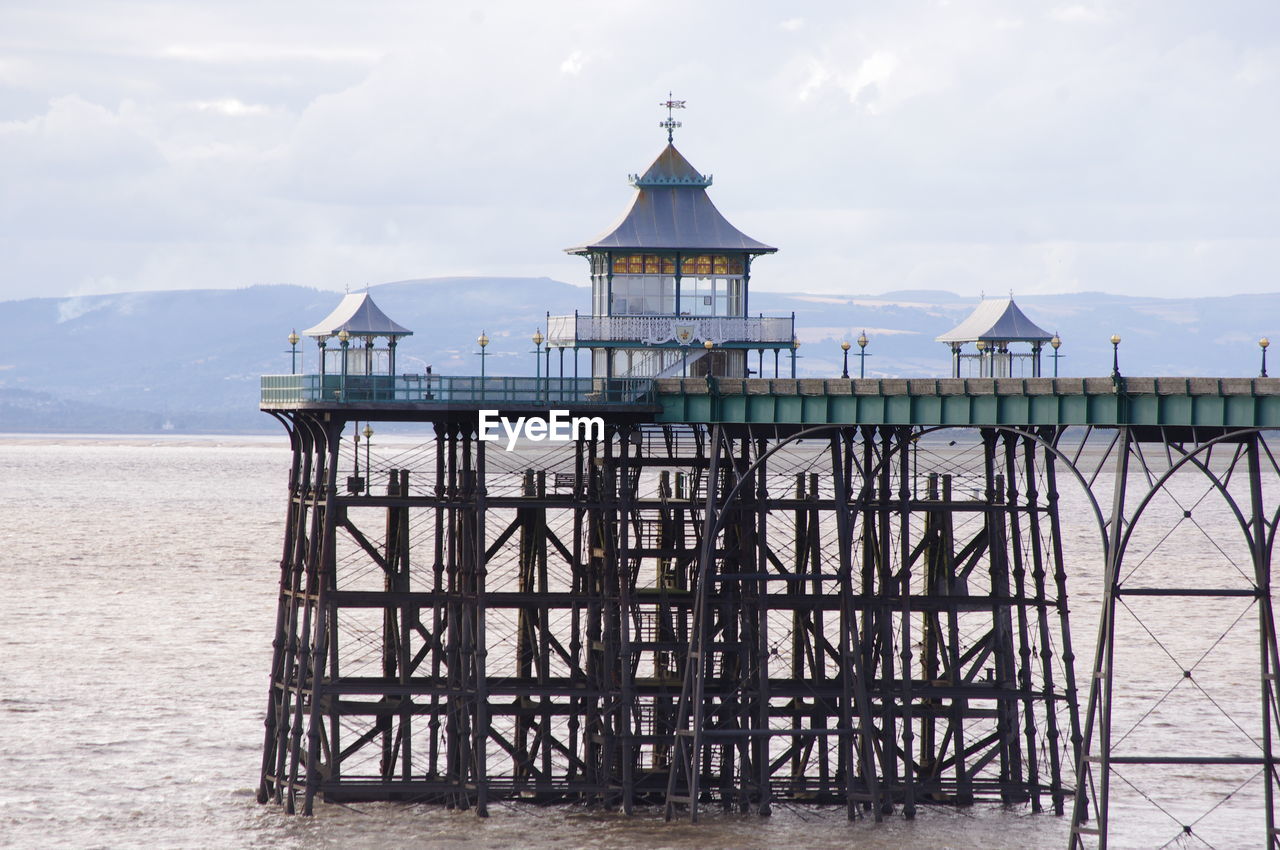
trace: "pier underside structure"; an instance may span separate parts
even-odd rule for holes
[[[1273,846],[1277,659],[1269,578],[1280,474],[1265,437],[1280,398],[1251,385],[1251,413],[1220,385],[1219,408],[1191,392],[1157,401],[1168,425],[1146,423],[1141,393],[1047,393],[1048,401],[986,380],[916,392],[870,394],[859,380],[825,400],[791,382],[662,382],[646,410],[614,410],[601,437],[511,451],[476,437],[479,405],[264,404],[291,434],[293,457],[259,798],[309,813],[315,801],[414,800],[485,811],[497,800],[665,806],[668,816],[696,816],[705,805],[765,814],[780,800],[841,805],[851,818],[994,800],[1071,815],[1073,846],[1106,846],[1131,801],[1165,810],[1174,835],[1200,835],[1201,821],[1160,805],[1161,771],[1180,765],[1214,775],[1201,816],[1211,818],[1225,800],[1256,796]],[[392,419],[430,424],[433,435],[412,446],[369,448],[351,440],[358,423]],[[1185,655],[1174,633],[1199,602],[1238,600],[1235,621],[1208,617],[1209,650]],[[1068,620],[1068,573],[1100,617],[1096,643],[1076,656]],[[1248,707],[1214,700],[1216,661],[1228,649],[1233,663],[1257,684]],[[1186,696],[1205,697],[1230,724],[1220,739],[1202,714],[1168,710]],[[1154,642],[1173,663],[1170,671],[1124,668],[1125,654]],[[1153,551],[1175,544],[1188,569],[1152,576]],[[1064,541],[1063,501],[1090,518],[1091,535]],[[1232,642],[1247,631],[1252,649],[1242,662]]]

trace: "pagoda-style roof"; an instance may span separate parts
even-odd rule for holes
[[[701,175],[672,144],[668,144],[643,175],[630,175],[629,182],[637,188],[647,188],[673,186],[692,186],[705,188],[713,184],[711,175]]]
[[[1050,340],[1052,336],[1029,319],[1010,297],[1007,301],[996,299],[989,301],[983,300],[969,316],[953,329],[937,337],[936,341],[950,344],[981,341],[1003,342],[1018,341],[1033,342]]]
[[[638,189],[631,206],[617,224],[585,245],[568,249],[567,253],[584,254],[594,251],[617,250],[646,251],[650,250],[681,251],[772,253],[778,250],[744,234],[726,220],[707,195],[706,190],[712,179],[697,172],[672,144],[668,145],[642,176],[632,176],[631,182]]]
[[[400,337],[414,333],[393,321],[379,308],[367,292],[349,293],[327,317],[314,326],[303,331],[304,335],[319,339],[334,336],[345,329],[351,336],[366,337]]]

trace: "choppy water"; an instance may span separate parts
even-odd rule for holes
[[[633,817],[577,809],[495,805],[489,820],[433,807],[400,805],[320,806],[315,818],[291,817],[254,801],[266,697],[288,453],[284,439],[138,439],[0,438],[0,469],[3,473],[0,588],[0,846],[11,847],[543,847],[1063,847],[1068,821],[1021,807],[925,808],[915,821],[846,822],[840,810],[778,807],[770,819],[707,811],[702,825],[664,824],[656,811]],[[1222,641],[1213,641],[1249,604],[1229,599],[1214,606],[1153,604],[1138,614],[1178,659],[1177,666],[1132,617],[1120,621],[1130,647],[1116,656],[1134,694],[1159,697],[1206,648],[1213,650],[1195,674],[1217,706],[1186,686],[1165,701],[1132,736],[1133,753],[1155,745],[1160,728],[1185,728],[1189,716],[1216,730],[1187,743],[1196,752],[1246,751],[1258,720],[1257,637],[1250,613]],[[1065,512],[1069,551],[1086,553],[1072,567],[1073,619],[1083,689],[1097,619],[1096,531],[1078,499]],[[1198,769],[1177,768],[1147,777],[1134,768],[1126,775],[1138,788],[1188,822],[1252,773],[1207,780]],[[1197,825],[1197,833],[1218,846],[1261,844],[1260,781],[1256,779]],[[1225,545],[1215,542],[1229,517],[1198,510],[1211,533],[1185,528],[1186,540],[1158,550],[1141,568],[1186,581]],[[1115,804],[1117,843],[1156,847],[1178,834],[1177,823],[1120,784]],[[1116,729],[1122,732],[1141,714],[1118,707]],[[1243,733],[1222,721],[1224,711],[1245,728]],[[1152,507],[1173,518],[1183,506]]]

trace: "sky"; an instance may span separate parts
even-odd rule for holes
[[[715,176],[710,196],[735,226],[781,250],[753,267],[753,287],[778,291],[869,294],[930,288],[970,294],[1096,291],[1147,296],[1280,292],[1280,3],[1233,0],[942,0],[894,2],[603,2],[423,2],[11,0],[0,5],[0,299],[292,283],[336,290],[395,280],[458,275],[545,276],[585,285],[587,264],[561,250],[607,230],[631,202],[627,174],[641,172],[663,148],[666,93],[686,101],[675,143],[696,167]]]

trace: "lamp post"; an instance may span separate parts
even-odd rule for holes
[[[850,343],[846,340],[841,342],[840,346],[843,352],[843,360],[842,379],[849,379],[848,364],[848,353],[851,347]]]
[[[712,371],[713,373],[711,354],[714,347],[714,342],[708,339],[704,341],[703,345],[706,352],[705,356],[707,365],[705,377],[709,380],[712,376]]]
[[[865,358],[867,355],[865,349],[869,341],[864,329],[856,341],[860,349],[859,354],[859,375],[860,379],[865,379]]]
[[[1060,355],[1058,350],[1063,342],[1056,331],[1050,341],[1050,345],[1053,350],[1052,355],[1054,367],[1053,375],[1056,379],[1059,375],[1059,362]]]
[[[372,476],[372,470],[370,460],[370,453],[371,439],[374,434],[371,424],[367,422],[363,432],[365,439],[366,465],[365,463],[366,475],[369,480],[369,487],[366,488],[365,493],[371,495],[373,481]]]
[[[341,371],[340,389],[339,396],[344,402],[348,369],[348,354],[349,348],[350,334],[345,328],[339,332],[338,336],[341,346],[341,358],[342,356]]]
[[[535,346],[535,404],[540,398],[539,386],[541,381],[541,346],[545,339],[539,327],[535,332],[531,339]]]
[[[292,330],[287,339],[291,346],[291,374],[297,374],[297,344],[301,340],[295,329]]]
[[[793,336],[792,343],[791,368],[791,378],[795,380],[797,371],[797,365],[798,349],[801,344],[797,337]]]
[[[1110,339],[1111,343],[1113,346],[1113,367],[1112,378],[1120,378],[1120,371],[1118,365],[1118,347],[1121,341],[1121,337],[1117,334],[1113,334]]]
[[[986,377],[985,358],[985,350],[987,346],[984,340],[977,340],[975,346],[978,352],[979,362],[979,377]]]
[[[1266,353],[1269,346],[1269,339],[1266,337],[1262,337],[1258,343],[1261,350],[1261,368],[1260,377],[1268,377],[1266,366]]]
[[[485,358],[487,354],[486,348],[490,341],[485,332],[483,330],[481,334],[477,339],[477,342],[480,347],[480,396],[483,400],[485,389]]]
[[[352,475],[347,477],[347,488],[348,492],[357,495],[364,491],[364,480],[360,474],[360,440],[361,436],[357,421],[353,440],[354,448],[353,452],[354,458]]]

